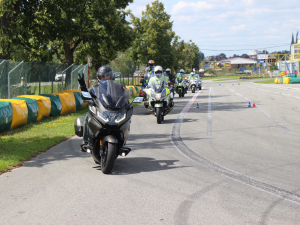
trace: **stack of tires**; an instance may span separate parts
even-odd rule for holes
[[[80,94],[80,90],[72,90],[64,91],[61,93],[46,94],[36,95],[22,95],[15,97],[11,99],[0,99],[0,132],[18,127],[34,121],[39,121],[47,117],[52,116],[56,116],[71,113],[82,109],[87,107],[87,103],[83,101]]]

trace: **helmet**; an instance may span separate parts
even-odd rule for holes
[[[114,76],[113,71],[109,66],[101,66],[98,70],[96,74],[97,78],[99,81],[102,80],[114,80]]]
[[[154,71],[154,72],[156,76],[156,77],[160,78],[162,75],[162,71],[163,71],[161,66],[155,66]]]
[[[195,73],[193,72],[191,72],[190,75],[195,75]]]
[[[154,64],[154,60],[149,60],[148,63],[150,70],[153,70]]]
[[[169,75],[171,73],[171,69],[167,68],[166,71],[167,74]]]
[[[182,69],[181,68],[179,72],[181,73],[179,74],[184,74],[184,70]]]

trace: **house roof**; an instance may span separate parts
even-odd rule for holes
[[[221,61],[230,61],[232,65],[233,64],[256,64],[257,62],[256,60],[249,58],[233,57],[235,58],[224,59]]]

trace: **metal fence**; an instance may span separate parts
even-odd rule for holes
[[[18,62],[6,60],[0,60],[0,99],[3,99],[15,97],[19,95],[30,94],[50,94],[60,92],[63,90],[78,89],[78,73],[84,73],[86,79],[87,78],[88,70],[88,65],[73,65],[68,66],[64,64],[49,63],[37,62]]]

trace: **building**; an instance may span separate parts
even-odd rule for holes
[[[253,59],[249,58],[233,57],[234,58],[225,59],[221,61],[230,61],[231,65],[231,68],[234,68],[239,69],[241,67],[251,66],[255,66],[257,63],[257,61]]]
[[[257,50],[251,50],[253,51],[249,51],[249,57],[252,59],[257,60],[257,56],[259,53],[259,51]]]

